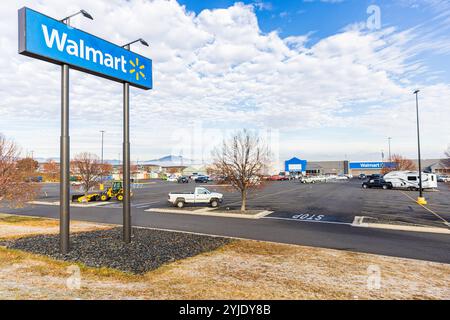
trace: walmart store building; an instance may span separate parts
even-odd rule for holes
[[[372,174],[381,173],[382,167],[392,167],[394,164],[390,162],[372,162],[368,161],[364,162],[351,162],[347,160],[339,161],[311,161],[303,160],[296,157],[285,161],[285,172],[294,173],[300,173],[310,175],[324,175],[337,174],[335,175],[345,174],[358,175],[362,173],[367,174]]]

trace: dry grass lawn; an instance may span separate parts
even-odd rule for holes
[[[73,280],[73,264],[19,251],[0,248],[0,299],[450,299],[450,265],[382,256],[308,247],[253,241],[235,241],[218,250],[175,262],[143,275],[132,275],[109,269],[90,268],[77,264],[80,269],[80,289],[67,286],[67,282]],[[0,219],[0,237],[8,237],[8,225],[16,230],[18,226],[48,228],[55,228],[55,221],[43,219],[34,221],[24,221],[19,218],[10,218],[8,223]],[[368,289],[368,266],[380,268],[380,289]],[[92,229],[106,227],[92,224],[83,223],[84,227]],[[20,236],[16,231],[13,236]]]
[[[41,234],[54,234],[59,232],[59,220],[48,219],[37,217],[32,217],[4,214],[0,214],[0,239],[8,239]],[[104,225],[95,225],[95,224],[78,221],[71,221],[71,232],[75,232],[88,231],[100,229],[110,228],[110,226]]]

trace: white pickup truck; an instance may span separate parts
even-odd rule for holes
[[[223,198],[223,194],[214,192],[210,192],[210,191],[203,187],[196,187],[194,192],[179,193],[168,193],[168,202],[175,206],[179,208],[183,208],[187,202],[188,203],[199,204],[199,203],[208,204],[212,207],[218,207],[221,202]]]

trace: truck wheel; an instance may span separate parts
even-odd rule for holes
[[[117,195],[117,197],[116,197],[118,201],[123,201],[123,195]]]
[[[364,184],[361,186],[365,189],[367,189],[368,186],[365,184]]]
[[[108,201],[109,199],[109,197],[105,194],[104,194],[100,196],[100,200],[103,201]]]
[[[185,204],[183,200],[179,200],[176,202],[176,206],[179,208],[183,208]]]
[[[211,199],[210,205],[211,207],[215,208],[219,206],[219,203],[217,199],[213,199],[212,201]]]
[[[383,190],[387,190],[388,189],[388,185],[383,185],[382,188]]]

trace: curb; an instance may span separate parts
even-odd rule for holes
[[[381,229],[396,230],[400,231],[419,232],[429,233],[448,234],[450,235],[450,229],[435,227],[417,226],[413,226],[393,224],[371,223],[364,223],[363,221],[365,217],[363,216],[355,216],[354,220],[351,226],[356,227],[374,228]]]
[[[82,204],[80,203],[75,203],[71,202],[70,205],[72,207],[81,207],[85,208],[90,207],[96,207],[106,205],[110,203],[108,202],[99,202]],[[59,206],[61,202],[57,201],[53,202],[39,201],[30,201],[26,203],[32,204],[43,205]]]
[[[208,216],[223,217],[232,218],[255,219],[259,219],[272,213],[274,211],[269,211],[265,210],[253,215],[240,214],[230,213],[215,213],[210,211],[210,209],[201,209],[192,211],[184,210],[171,209],[161,208],[162,209],[154,208],[149,208],[151,209],[143,210],[148,212],[165,213],[184,214],[202,216]]]

